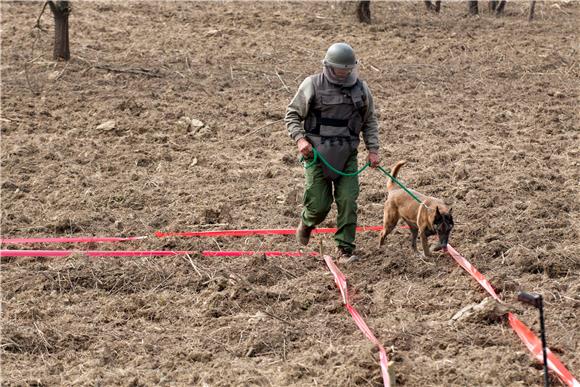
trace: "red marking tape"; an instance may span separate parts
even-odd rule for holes
[[[167,256],[200,254],[204,256],[233,257],[264,254],[266,256],[285,256],[296,257],[305,255],[310,256],[318,256],[317,252],[302,253],[298,251],[292,251],[288,252],[280,251],[203,251],[199,252],[193,251],[87,251],[65,250],[0,250],[0,257],[66,257],[75,253],[79,253],[91,257],[125,257],[148,256]]]
[[[65,250],[0,250],[0,257],[66,257],[76,253],[82,254],[86,256],[93,257],[139,256],[162,256],[179,255],[192,254],[195,252],[189,251],[87,251]]]
[[[306,255],[307,256],[318,256],[319,254],[315,252],[310,252],[290,251],[286,252],[282,251],[203,251],[200,253],[204,256],[214,256],[233,257],[237,256],[258,255],[262,254],[266,256],[282,256],[297,257]]]
[[[36,238],[0,238],[0,244],[19,244],[42,243],[107,243],[129,241],[140,240],[148,238],[148,236],[137,236],[133,237],[58,237]],[[179,236],[184,237],[207,237],[230,236],[272,235],[290,235],[295,233],[295,229],[249,229],[247,230],[229,230],[207,231],[183,232],[156,232],[155,237],[162,237]],[[364,227],[357,227],[357,232],[377,231],[381,231],[383,226],[368,226]],[[333,233],[338,230],[335,228],[319,228],[312,231],[314,234]],[[401,226],[401,228],[408,228],[408,226]]]
[[[334,280],[341,294],[343,301],[345,305],[349,303],[348,291],[347,287],[346,278],[342,272],[338,268],[335,264],[331,257],[324,256],[324,259],[334,278]]]
[[[293,234],[297,231],[293,229],[268,229],[264,230],[256,229],[249,229],[247,230],[228,230],[208,231],[186,232],[156,232],[154,236],[159,237],[181,236],[179,237],[208,237],[231,236],[271,235],[288,235]],[[42,243],[89,243],[94,242],[98,243],[117,242],[139,240],[149,238],[146,236],[138,236],[134,237],[67,237],[45,238],[0,238],[0,244],[19,244]],[[378,231],[382,230],[382,226],[374,226],[370,227],[357,227],[357,231],[361,232],[370,231]],[[336,232],[336,228],[321,228],[313,230],[313,233],[331,233]]]
[[[334,280],[341,294],[343,301],[343,303],[351,315],[357,326],[361,331],[374,345],[378,347],[380,355],[380,360],[381,372],[383,379],[383,383],[385,387],[390,387],[390,379],[388,371],[388,358],[385,349],[367,325],[358,311],[350,303],[346,279],[344,275],[335,264],[331,257],[325,255],[324,259],[329,269],[334,276]]]
[[[541,342],[530,329],[510,312],[508,315],[508,320],[511,327],[533,355],[541,363],[543,363],[542,346]],[[502,302],[487,279],[449,244],[446,250],[467,272],[471,274],[490,295],[499,302]],[[549,348],[547,350],[548,366],[565,384],[571,387],[580,387],[579,383],[553,353]]]
[[[18,238],[0,239],[0,244],[16,244],[39,243],[71,243],[110,242],[117,242],[139,240],[147,238],[147,236],[138,236],[134,237],[68,237],[46,238]]]
[[[485,290],[497,301],[502,302],[498,296],[492,286],[486,278],[462,256],[450,245],[447,245],[447,251],[454,259],[457,263],[461,266],[476,279]]]
[[[169,256],[193,254],[199,253],[205,256],[212,256],[231,257],[263,254],[267,256],[288,256],[293,257],[305,255],[312,256],[318,256],[315,252],[306,253],[296,252],[266,251],[204,251],[200,252],[190,251],[87,251],[65,250],[0,250],[0,257],[65,257],[77,252],[90,257]],[[325,256],[324,259],[332,273],[343,298],[343,302],[359,328],[367,338],[377,346],[380,352],[381,370],[385,386],[389,385],[388,360],[385,350],[370,330],[358,312],[349,302],[346,278],[329,256]],[[154,236],[161,237],[178,236],[201,237],[234,236],[267,235],[287,235],[296,233],[294,229],[250,229],[243,230],[202,231],[196,232],[156,232]],[[0,244],[45,243],[117,242],[143,239],[148,237],[65,237],[61,238],[26,238],[0,239]],[[519,320],[510,312],[508,318],[511,327],[537,359],[542,363],[541,341]],[[492,286],[486,278],[449,244],[446,250],[459,265],[465,269],[497,302],[501,301]],[[571,387],[580,387],[579,383],[553,353],[548,348],[548,367],[566,384]],[[383,230],[381,226],[371,226],[369,227],[357,227],[358,232]],[[336,232],[336,228],[318,228],[312,233],[331,233]],[[406,225],[400,228],[408,228]]]
[[[542,345],[541,340],[539,340],[531,330],[511,313],[509,313],[508,318],[510,325],[537,360],[541,363],[543,362]],[[548,347],[547,352],[548,367],[553,370],[564,383],[572,387],[580,387],[580,384],[552,352]]]
[[[286,235],[295,234],[296,230],[294,229],[248,229],[246,230],[229,230],[207,231],[181,232],[155,232],[156,237],[201,237],[237,236],[266,235]],[[356,228],[358,232],[374,231],[378,231],[382,230],[382,226],[370,226],[366,227],[358,227]],[[335,228],[315,228],[312,233],[314,234],[321,233],[333,233],[338,230]]]
[[[0,250],[0,257],[65,257],[71,255],[74,251],[64,250]]]

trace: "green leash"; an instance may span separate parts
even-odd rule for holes
[[[333,172],[341,176],[350,176],[348,177],[356,176],[360,174],[367,168],[370,166],[370,162],[367,162],[362,168],[355,172],[351,173],[347,173],[340,171],[336,169],[313,147],[312,149],[314,156],[312,161],[308,162],[305,161],[304,157],[301,158],[301,160],[305,169],[309,169],[313,167],[320,158],[323,164],[327,167]],[[399,186],[415,200],[419,203],[425,206],[423,202],[414,194],[408,189],[399,181],[388,172],[380,166],[376,167],[379,170]]]
[[[344,176],[348,176],[350,177],[358,175],[363,172],[366,168],[370,166],[370,162],[367,162],[362,168],[355,172],[351,173],[346,173],[335,169],[313,146],[312,150],[314,154],[313,160],[309,162],[305,162],[304,167],[306,170],[314,166],[319,158],[323,163],[326,166],[333,172],[339,175]],[[304,161],[304,157],[302,157],[300,161]]]
[[[393,181],[407,193],[415,200],[419,203],[426,207],[426,205],[414,194],[408,189],[400,182],[394,177],[390,175],[387,171],[380,166],[377,167],[379,170]]]

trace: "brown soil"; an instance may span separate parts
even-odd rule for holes
[[[372,2],[374,24],[365,27],[355,22],[353,4],[327,3],[149,2],[145,3],[91,2],[75,4],[71,20],[71,62],[51,62],[52,28],[37,40],[31,32],[42,3],[2,3],[2,236],[150,235],[159,230],[295,227],[299,210],[304,173],[281,121],[287,103],[303,78],[319,70],[321,58],[329,43],[346,39],[361,57],[361,73],[373,89],[381,125],[382,154],[385,165],[407,159],[400,176],[409,186],[452,203],[457,224],[450,242],[489,278],[504,299],[513,302],[518,290],[538,291],[545,296],[548,342],[573,374],[580,376],[580,292],[578,91],[578,3],[538,3],[536,22],[526,22],[527,3],[508,3],[506,17],[467,17],[464,3],[445,3],[441,15],[427,14],[421,3]],[[322,262],[312,258],[186,258],[86,259],[79,255],[66,259],[14,259],[2,261],[2,385],[381,385],[377,355],[343,308],[332,278]],[[390,235],[386,249],[376,249],[377,234],[359,234],[358,245],[366,253],[363,261],[344,267],[356,306],[394,359],[398,384],[408,386],[541,385],[541,372],[515,334],[501,322],[473,319],[451,324],[449,318],[466,305],[480,302],[487,294],[446,255],[423,262],[411,253],[406,230]],[[129,249],[298,249],[290,236],[204,239],[151,239],[119,245],[79,245],[74,248]],[[360,225],[380,225],[386,179],[370,170],[361,176]],[[518,305],[518,315],[537,332],[536,311]],[[203,121],[201,130],[184,123],[183,116]],[[116,121],[113,129],[96,129],[109,119]],[[41,24],[53,26],[48,11]],[[334,226],[334,211],[323,226]],[[319,239],[332,248],[330,235]],[[37,244],[26,248],[63,248]]]

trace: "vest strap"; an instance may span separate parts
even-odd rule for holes
[[[321,115],[321,111],[319,110],[315,110],[313,109],[312,111],[315,117],[315,125],[311,130],[307,130],[307,132],[311,134],[318,135],[320,134],[321,120],[322,120]]]
[[[317,121],[322,125],[336,127],[344,127],[348,126],[349,120],[345,120],[329,118],[322,118],[318,119],[317,117]]]

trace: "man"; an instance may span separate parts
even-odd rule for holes
[[[378,125],[371,93],[366,83],[358,78],[356,57],[353,49],[347,43],[335,43],[327,51],[323,62],[323,72],[307,78],[303,81],[287,109],[285,121],[290,136],[296,143],[299,151],[307,160],[313,157],[313,147],[336,169],[350,174],[357,170],[357,152],[361,131],[368,153],[368,160],[375,169],[380,163],[379,150]],[[311,168],[305,170],[305,180],[304,205],[296,235],[298,242],[307,246],[312,230],[326,218],[334,198],[337,205],[337,231],[334,238],[337,246],[339,258],[344,262],[351,262],[358,258],[354,255],[357,218],[357,200],[359,192],[358,176],[342,176],[332,171],[319,161]]]

